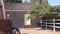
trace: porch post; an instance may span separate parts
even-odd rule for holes
[[[5,20],[6,18],[5,13],[5,9],[3,0],[0,0],[2,5],[3,17]]]

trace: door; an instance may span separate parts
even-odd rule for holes
[[[25,23],[23,24],[27,25],[31,25],[31,21],[30,16],[32,15],[28,14],[25,14]]]

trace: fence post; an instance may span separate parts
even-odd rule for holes
[[[46,21],[46,30],[47,28],[47,19]]]
[[[41,24],[41,28],[42,26],[42,18],[40,22]]]
[[[53,18],[53,30],[55,33],[55,18]]]

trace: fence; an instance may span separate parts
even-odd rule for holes
[[[48,27],[52,27],[54,32],[56,31],[56,27],[58,30],[60,27],[60,19],[41,19],[40,24],[41,22],[41,27],[45,26],[43,27],[47,29]]]

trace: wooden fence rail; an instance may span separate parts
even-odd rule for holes
[[[49,28],[47,27],[52,27],[54,32],[56,31],[56,28],[60,28],[60,19],[41,19],[40,24],[41,22],[41,27],[45,26],[45,29]]]

